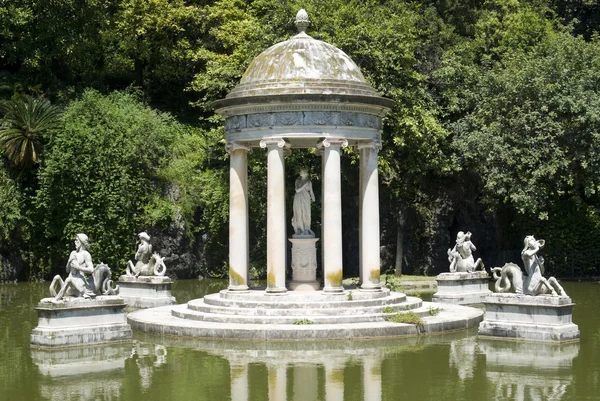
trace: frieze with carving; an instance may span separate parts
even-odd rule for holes
[[[238,130],[246,128],[246,117],[247,116],[244,115],[240,116],[234,116],[227,119],[225,123],[225,130],[227,131],[234,130]]]
[[[302,112],[285,112],[281,113],[274,113],[275,119],[275,125],[291,126],[298,125],[302,125]]]
[[[365,127],[379,129],[381,129],[381,124],[380,119],[376,116],[369,114],[359,114],[360,126]]]
[[[254,114],[248,115],[247,120],[247,124],[249,128],[256,127],[267,127],[273,125],[273,114],[269,113],[263,113],[261,114]]]
[[[305,112],[305,125],[335,125],[334,118],[335,114],[332,112]]]
[[[339,116],[339,121],[340,125],[349,126],[355,126],[359,125],[358,122],[358,114],[356,113],[341,112]]]
[[[298,111],[296,112],[264,113],[260,113],[230,117],[226,120],[225,127],[225,131],[234,131],[238,130],[278,126],[343,126],[361,128],[378,129],[382,129],[381,119],[377,116],[371,114],[347,112],[304,112]]]

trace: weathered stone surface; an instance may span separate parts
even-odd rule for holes
[[[433,295],[433,301],[437,302],[459,304],[463,305],[472,304],[479,304],[483,303],[486,297],[492,293],[489,289],[489,274],[485,271],[476,271],[478,272],[442,273],[437,276],[437,287],[438,291]]]
[[[121,290],[120,295],[126,302],[128,309],[132,309],[149,308],[176,304],[176,300],[171,294],[171,286],[173,282],[169,277],[159,276],[142,276],[136,277],[124,275],[119,278],[119,285]]]
[[[538,341],[561,342],[578,340],[580,335],[578,327],[572,321],[572,309],[574,305],[569,297],[563,296],[559,297],[542,295],[532,296],[517,294],[492,294],[485,298],[485,320],[479,325],[479,336],[486,336]]]
[[[285,295],[270,295],[258,290],[241,293],[226,291],[209,295],[203,299],[194,300],[185,305],[156,308],[133,312],[128,316],[128,320],[136,330],[149,332],[210,338],[287,339],[297,340],[308,339],[367,338],[372,337],[413,335],[474,327],[482,320],[483,312],[478,309],[459,306],[423,302],[417,298],[407,297],[403,294],[384,289],[380,292],[353,292],[351,300],[347,294],[330,294],[319,291],[305,293],[289,292]],[[400,312],[409,310],[420,316],[423,321],[422,325],[405,324],[388,322],[386,318]],[[299,321],[307,321],[311,324],[294,324]]]
[[[68,297],[58,301],[51,298],[42,299],[36,308],[38,312],[38,326],[32,331],[30,341],[33,346],[56,347],[75,346],[88,344],[103,343],[130,339],[132,335],[131,327],[126,323],[124,310],[126,305],[122,298],[115,296],[99,296],[95,299],[72,298]]]
[[[458,272],[474,272],[479,267],[483,268],[483,263],[480,257],[475,262],[472,251],[476,251],[476,247],[471,241],[471,232],[466,233],[459,231],[457,235],[455,247],[447,251],[449,263],[451,263],[449,269],[451,273]]]
[[[292,243],[292,260],[291,264],[292,270],[292,280],[289,284],[289,288],[294,291],[312,291],[320,289],[320,283],[316,280],[317,260],[315,243],[320,239],[314,238],[294,238],[288,240]]]

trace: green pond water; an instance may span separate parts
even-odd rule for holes
[[[37,324],[36,303],[48,294],[48,283],[0,284],[0,400],[339,400],[600,400],[600,309],[598,298],[600,283],[567,283],[563,285],[576,304],[572,318],[581,331],[581,342],[561,345],[480,340],[474,330],[412,338],[347,341],[323,341],[306,343],[222,341],[150,335],[134,332],[133,341],[119,344],[49,351],[30,349],[29,333]],[[217,291],[227,285],[223,281],[188,280],[175,282],[172,293],[180,303]]]

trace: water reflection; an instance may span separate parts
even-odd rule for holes
[[[581,328],[581,343],[561,345],[488,341],[477,339],[477,329],[428,337],[308,343],[283,343],[208,341],[134,333],[134,341],[130,344],[52,351],[29,350],[29,336],[32,328],[37,325],[37,314],[33,308],[47,292],[47,284],[0,285],[0,400],[127,400],[161,401],[165,399],[207,401],[236,399],[251,400],[324,400],[329,399],[360,400],[518,400],[573,400],[596,399],[600,373],[600,330],[597,317],[600,313],[597,293],[600,283],[565,283],[565,290],[577,295],[573,318]],[[182,298],[198,298],[196,291],[204,291],[196,281],[176,283]]]
[[[122,380],[125,370],[125,361],[131,355],[132,343],[121,343],[114,345],[101,345],[53,350],[49,349],[31,349],[31,360],[36,364],[42,376],[40,383],[40,393],[42,397],[51,401],[76,400],[114,400],[119,399],[121,394]]]
[[[569,399],[568,392],[573,380],[573,362],[579,351],[579,344],[520,343],[478,339],[472,330],[430,337],[349,341],[295,342],[261,342],[205,340],[189,338],[167,337],[138,333],[133,343],[58,350],[31,350],[31,357],[40,372],[40,395],[45,400],[72,400],[161,399],[161,394],[169,393],[178,399],[194,399],[199,390],[206,393],[201,399],[229,399],[233,401],[266,400],[324,400],[328,401],[359,400],[379,401],[397,399],[402,393],[408,399],[427,399],[435,395],[445,394],[448,399],[479,399],[528,401]]]
[[[568,388],[573,379],[572,369],[573,361],[579,352],[579,343],[563,344],[511,342],[488,340],[478,340],[478,349],[486,356],[486,376],[495,389],[490,399],[499,400],[509,399],[519,401],[563,400]]]
[[[152,381],[152,377],[154,369],[166,363],[167,355],[167,350],[165,346],[157,344],[145,344],[136,342],[131,352],[131,358],[136,361],[136,364],[139,370],[141,389],[147,390],[149,389]]]
[[[350,399],[358,399],[378,401],[389,398],[384,397],[384,393],[392,394],[397,391],[384,390],[382,373],[384,361],[431,344],[466,344],[474,342],[473,332],[464,331],[437,336],[405,338],[390,340],[383,339],[351,341],[289,342],[273,342],[223,341],[161,336],[144,333],[136,333],[135,337],[140,343],[139,347],[156,351],[159,343],[162,348],[191,350],[226,361],[229,371],[229,396],[232,401],[245,401],[257,399],[274,400],[315,400],[338,401]]]
[[[474,337],[452,341],[450,345],[449,367],[456,370],[460,380],[473,379],[476,366],[476,358],[477,344],[475,336]]]

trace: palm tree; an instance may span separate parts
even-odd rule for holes
[[[58,126],[60,115],[60,109],[53,105],[46,99],[40,97],[35,98],[23,95],[0,104],[0,112],[3,118],[0,122],[0,147],[4,149],[6,155],[15,167],[21,168],[25,167],[30,168],[40,161],[43,144],[43,135],[50,130]]]

